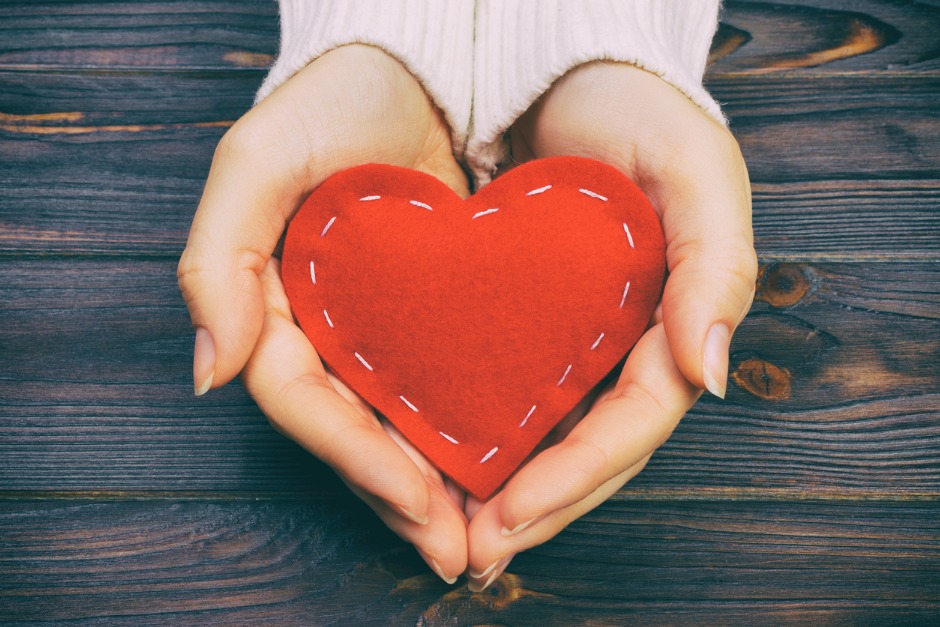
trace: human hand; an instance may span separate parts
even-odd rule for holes
[[[242,381],[275,427],[330,465],[354,491],[367,502],[390,528],[415,546],[440,576],[449,581],[466,568],[466,526],[460,494],[388,425],[380,424],[371,408],[324,369],[318,355],[293,320],[272,255],[286,224],[309,193],[332,174],[362,163],[379,162],[417,169],[437,177],[463,197],[469,195],[467,178],[453,157],[449,128],[414,77],[397,61],[374,47],[353,45],[334,49],[300,71],[234,124],[219,143],[178,270],[179,284],[195,326],[194,379],[197,395],[228,382],[244,368]]]
[[[750,191],[746,168],[737,144],[729,132],[661,78],[630,65],[617,63],[591,63],[580,66],[559,80],[511,129],[512,152],[515,162],[558,155],[586,156],[616,166],[642,188],[660,215],[666,240],[668,276],[662,300],[651,327],[632,350],[614,387],[602,394],[584,418],[555,446],[548,448],[524,465],[497,495],[485,503],[468,502],[467,511],[472,517],[468,531],[471,588],[480,590],[496,579],[514,554],[549,540],[574,520],[605,500],[643,468],[654,451],[663,443],[705,387],[721,398],[725,395],[730,337],[751,306],[757,270],[751,228]]]

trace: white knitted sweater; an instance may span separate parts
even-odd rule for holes
[[[352,42],[378,46],[399,60],[418,78],[451,127],[455,157],[469,166],[479,186],[488,182],[499,164],[509,157],[504,133],[552,83],[577,65],[598,59],[630,63],[661,76],[720,122],[725,123],[718,105],[701,85],[709,46],[718,24],[719,0],[454,0],[279,0],[281,24],[280,54],[256,96],[258,102],[311,61],[331,49]]]

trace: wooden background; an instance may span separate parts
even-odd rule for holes
[[[940,56],[940,1],[802,0],[727,3],[707,78],[742,145],[753,179],[756,244],[762,264],[757,301],[732,344],[732,382],[725,402],[703,398],[637,480],[551,542],[517,557],[502,580],[481,595],[443,584],[321,465],[272,430],[239,383],[194,400],[191,385],[192,329],[175,283],[175,268],[217,139],[248,106],[276,50],[278,23],[273,1],[48,2],[0,1],[0,622],[76,620],[141,625],[163,623],[503,625],[814,622],[868,624],[940,622]]]

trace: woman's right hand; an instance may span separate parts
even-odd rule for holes
[[[432,568],[448,582],[467,567],[466,525],[461,494],[390,426],[379,421],[372,409],[325,370],[314,348],[293,321],[273,253],[285,227],[308,194],[332,174],[359,164],[379,162],[417,169],[437,177],[464,198],[469,194],[467,178],[453,156],[450,129],[415,78],[396,59],[371,46],[353,45],[333,49],[301,70],[234,124],[219,143],[178,270],[179,284],[195,327],[194,382],[197,395],[228,382],[240,372],[248,390],[276,428],[331,466],[379,515],[394,532],[413,543]]]

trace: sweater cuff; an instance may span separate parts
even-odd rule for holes
[[[256,104],[313,60],[332,49],[346,44],[359,43],[379,47],[402,63],[419,81],[434,103],[443,113],[451,129],[454,154],[461,157],[467,137],[471,110],[474,0],[449,0],[445,3],[421,0],[279,0],[281,31],[280,52],[254,99]]]
[[[719,0],[581,0],[575,3],[568,0],[479,0],[477,8],[473,127],[465,157],[480,186],[489,181],[500,164],[508,159],[509,146],[502,135],[552,83],[574,67],[590,61],[603,60],[629,63],[660,76],[722,124],[726,123],[719,106],[701,85],[710,44],[718,25]]]

